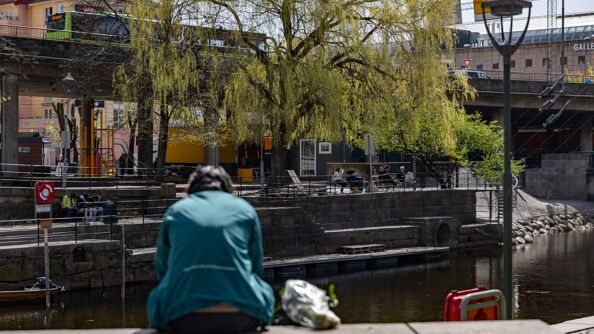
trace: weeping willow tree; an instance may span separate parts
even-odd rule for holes
[[[201,14],[200,24],[226,27],[238,31],[243,43],[252,50],[253,56],[245,60],[226,89],[225,106],[231,110],[239,141],[258,140],[259,133],[253,130],[253,124],[264,118],[273,141],[271,175],[281,175],[285,167],[288,149],[300,138],[307,137],[333,141],[343,139],[354,145],[359,145],[363,134],[369,132],[378,120],[396,116],[393,121],[403,122],[399,129],[407,129],[407,124],[412,125],[410,137],[422,130],[420,117],[427,117],[440,124],[444,132],[436,138],[440,145],[449,146],[453,136],[450,120],[458,116],[459,112],[454,103],[446,107],[424,108],[421,115],[410,109],[405,113],[393,115],[393,105],[428,104],[434,97],[446,101],[443,86],[447,85],[446,66],[440,62],[442,55],[441,46],[452,44],[452,35],[448,27],[454,11],[455,0],[348,0],[326,1],[294,0],[205,0],[196,2]],[[253,43],[244,32],[259,32],[267,35],[266,43]],[[424,58],[414,58],[413,54]]]
[[[121,67],[115,76],[117,86],[123,94],[131,100],[139,101],[137,114],[139,138],[141,142],[141,132],[152,137],[145,140],[152,140],[153,123],[158,127],[157,136],[158,140],[156,164],[157,171],[161,171],[164,166],[169,140],[203,143],[210,149],[221,142],[229,132],[225,124],[221,124],[221,119],[225,117],[220,113],[225,80],[229,75],[231,67],[223,53],[210,45],[210,41],[218,37],[221,29],[208,29],[196,25],[197,8],[193,1],[173,0],[156,1],[148,0],[132,0],[130,6],[130,44],[133,55],[133,68]],[[177,130],[170,133],[170,126]]]

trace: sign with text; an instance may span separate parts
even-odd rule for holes
[[[50,181],[39,181],[35,183],[35,189],[36,203],[37,205],[44,204],[49,204],[53,203],[55,194],[54,182]]]
[[[51,213],[51,204],[42,204],[40,205],[36,205],[35,208],[35,212],[38,213]]]
[[[594,42],[589,42],[587,43],[575,43],[573,47],[574,51],[578,52],[579,51],[593,51],[594,49]]]

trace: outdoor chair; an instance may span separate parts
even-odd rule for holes
[[[293,183],[289,187],[297,191],[301,194],[306,195],[326,195],[326,193],[328,188],[325,182],[321,183],[314,182],[302,183],[294,170],[287,170],[287,171]]]

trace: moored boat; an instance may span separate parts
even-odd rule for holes
[[[42,300],[46,297],[45,281],[45,277],[39,277],[33,287],[29,288],[25,288],[22,290],[0,291],[0,304],[15,303],[31,301],[36,300]],[[50,296],[52,297],[63,291],[65,291],[64,287],[56,285],[50,279],[50,290],[49,288]]]

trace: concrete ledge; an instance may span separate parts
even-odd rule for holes
[[[590,316],[592,317],[588,317],[571,320],[550,326],[561,333],[584,333],[582,334],[590,333],[594,333],[594,316]]]
[[[373,334],[462,334],[466,333],[479,334],[514,334],[518,333],[527,334],[560,334],[541,320],[517,320],[515,321],[505,321],[457,322],[412,323],[408,324],[350,324],[342,325],[336,329],[325,331],[314,331],[303,327],[283,326],[271,326],[266,333],[273,334],[314,333],[326,332],[331,333],[358,334],[358,333]],[[96,329],[94,330],[59,330],[19,331],[6,331],[3,333],[12,334],[27,334],[31,333],[44,334],[72,334],[76,333],[93,334],[157,334],[157,331],[149,329]]]

